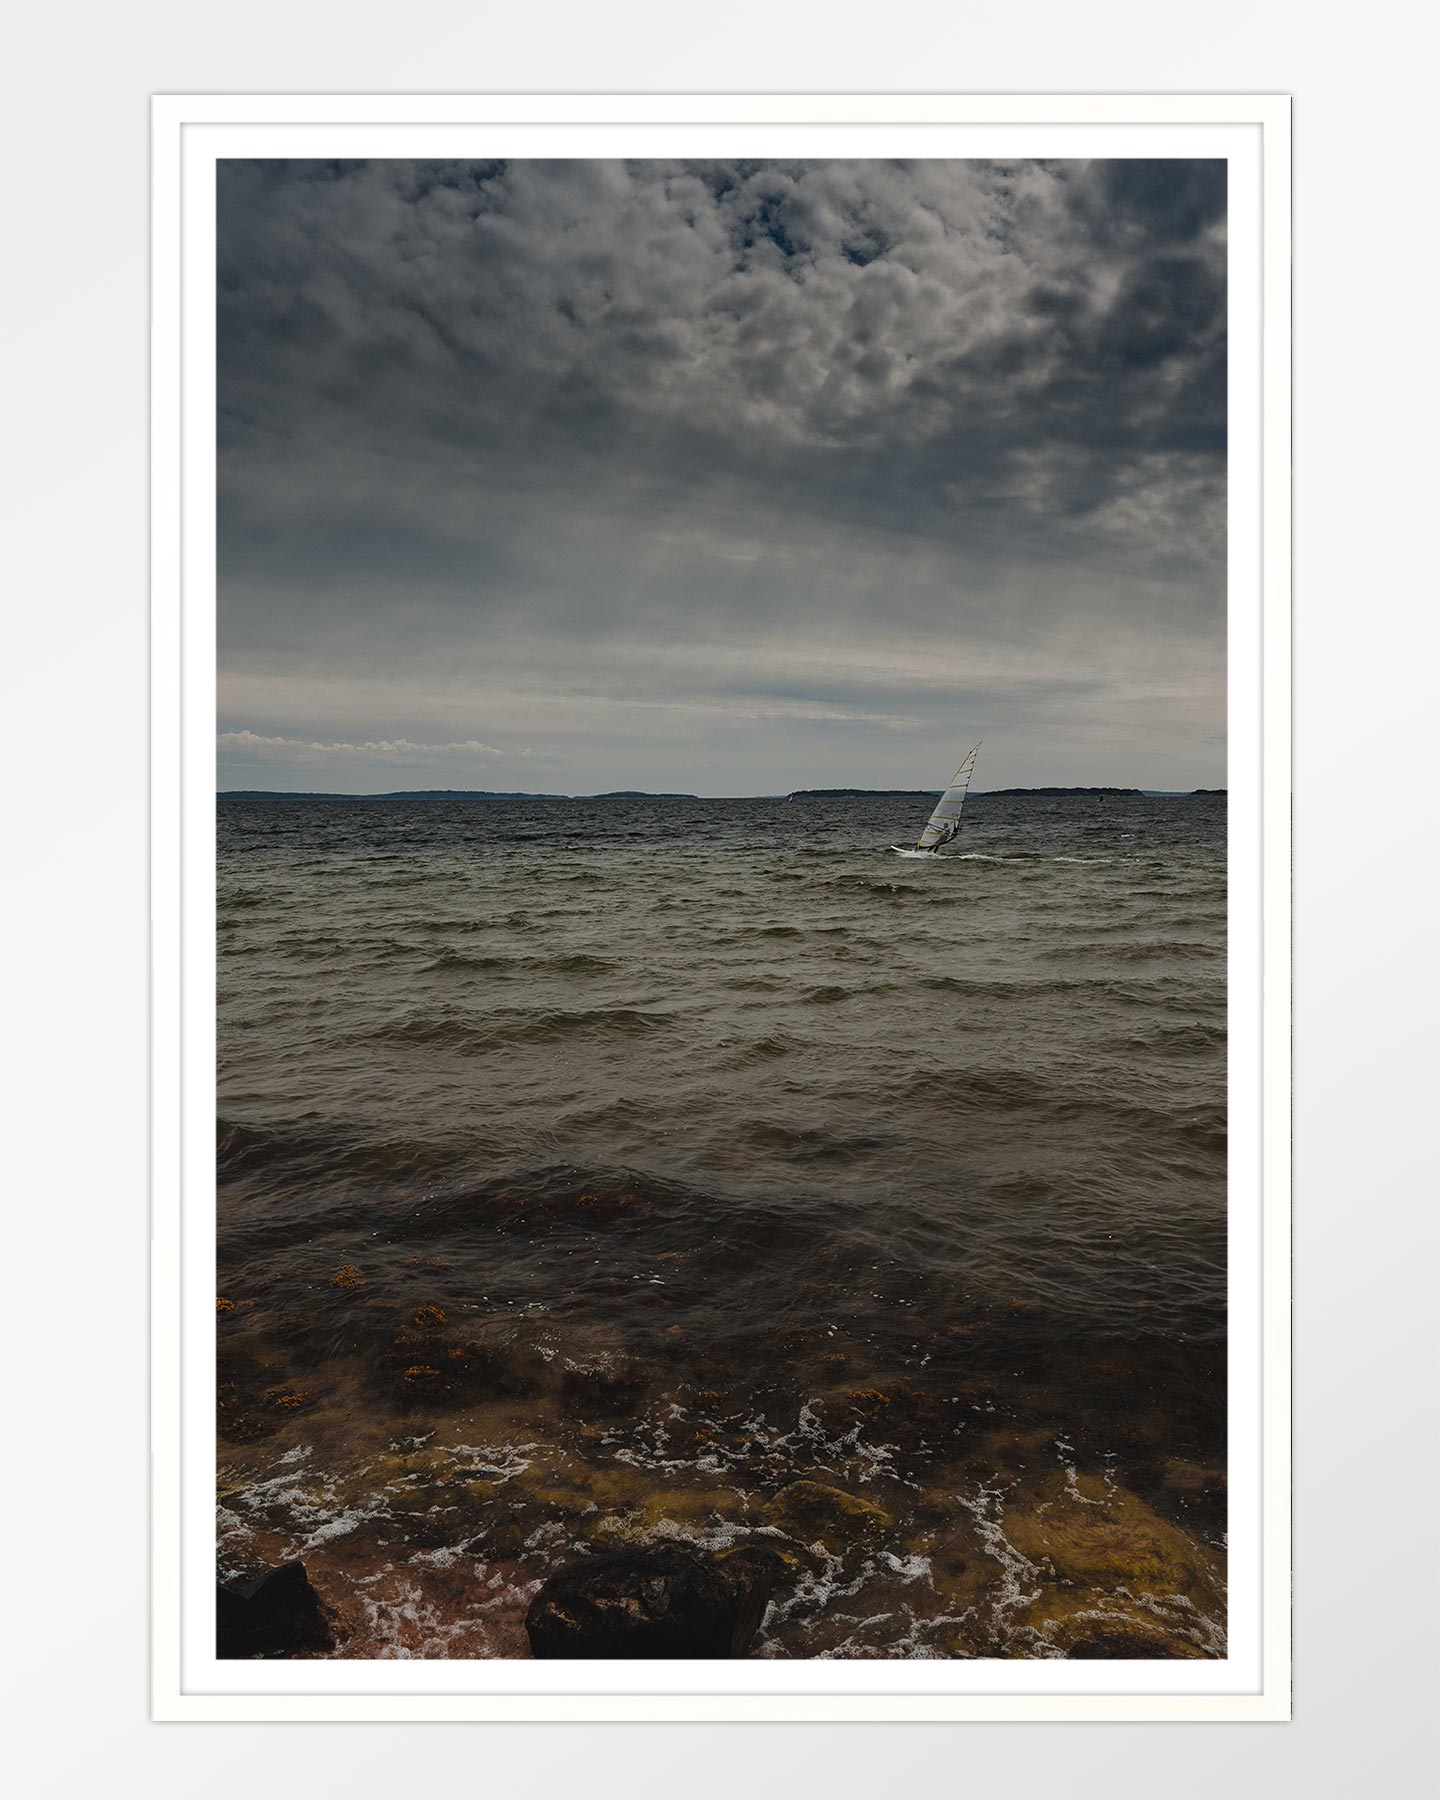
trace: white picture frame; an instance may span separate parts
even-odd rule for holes
[[[1290,1611],[1290,101],[1284,95],[159,95],[152,103],[152,1432],[153,1432],[153,1716],[159,1720],[1277,1720],[1289,1717]],[[492,155],[498,143],[530,154],[671,154],[670,146],[738,141],[822,145],[821,154],[890,154],[882,145],[904,140],[917,154],[1223,154],[1232,159],[1230,376],[1232,1656],[1225,1663],[745,1663],[675,1669],[609,1665],[581,1676],[525,1663],[213,1663],[213,1438],[208,1435],[213,1290],[204,1272],[213,1249],[214,162],[221,155]]]

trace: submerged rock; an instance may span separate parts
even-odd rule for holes
[[[880,1505],[840,1489],[803,1478],[786,1486],[775,1495],[767,1509],[768,1516],[793,1535],[807,1542],[815,1538],[833,1544],[873,1535],[891,1526],[891,1515]]]
[[[1168,1639],[1160,1632],[1125,1626],[1100,1630],[1071,1644],[1065,1652],[1067,1658],[1077,1660],[1117,1660],[1138,1659],[1155,1660],[1194,1659],[1200,1654],[1197,1650],[1174,1639]]]
[[[1003,1529],[1012,1547],[1028,1561],[1037,1592],[1010,1622],[1060,1655],[1077,1659],[1210,1657],[1223,1654],[1225,1607],[1223,1568],[1215,1552],[1151,1510],[1137,1496],[1096,1476],[1056,1476],[1039,1489],[1039,1504],[1028,1510],[1007,1509]]]
[[[782,1563],[773,1553],[748,1547],[719,1556],[682,1543],[666,1543],[639,1550],[595,1557],[561,1570],[547,1580],[530,1605],[525,1622],[533,1656],[543,1659],[662,1659],[735,1658],[744,1655],[759,1626]]]
[[[1077,1660],[1182,1660],[1208,1658],[1224,1653],[1220,1626],[1203,1618],[1182,1599],[1138,1601],[1124,1592],[1093,1590],[1046,1589],[1010,1620],[1015,1633],[1005,1654],[1056,1656]]]
[[[564,1372],[561,1385],[562,1394],[582,1415],[610,1417],[633,1412],[649,1385],[648,1373],[641,1364],[628,1362],[596,1362],[585,1364],[568,1364]]]
[[[1213,1615],[1223,1614],[1223,1584],[1218,1556],[1178,1527],[1160,1517],[1133,1494],[1092,1475],[1058,1476],[1039,1489],[1040,1504],[1029,1510],[1008,1510],[1004,1529],[1013,1547],[1033,1563],[1050,1568],[1065,1582],[1104,1591],[1118,1589],[1158,1597],[1181,1596],[1193,1606]]]
[[[379,1358],[380,1368],[394,1385],[394,1396],[404,1408],[435,1406],[446,1408],[529,1394],[536,1386],[533,1374],[508,1347],[477,1338],[455,1343],[441,1332],[446,1315],[437,1307],[421,1307],[415,1315],[415,1323],[396,1334]]]
[[[310,1583],[303,1562],[295,1561],[267,1571],[240,1589],[217,1588],[216,1656],[221,1659],[250,1659],[332,1648],[334,1640],[329,1617],[316,1591]]]
[[[1175,1522],[1203,1529],[1207,1534],[1222,1535],[1226,1527],[1227,1497],[1226,1471],[1221,1467],[1175,1457],[1144,1459],[1127,1463],[1124,1470],[1125,1483],[1152,1507]]]

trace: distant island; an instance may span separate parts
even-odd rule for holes
[[[553,798],[564,799],[570,796],[517,791],[451,790],[408,790],[379,793],[344,793],[271,790],[219,790],[216,800],[257,801],[356,801],[379,800],[499,800]]]
[[[1225,789],[1169,790],[1146,790],[1116,787],[1031,787],[999,790],[972,790],[971,799],[999,797],[1078,797],[1087,798],[1190,797],[1194,795],[1225,795]],[[923,799],[936,797],[941,789],[883,789],[839,788],[796,790],[787,797],[792,800],[883,799]]]
[[[838,788],[797,790],[785,796],[790,800],[816,799],[827,800],[860,798],[871,799],[933,799],[944,790],[932,789],[884,789]]]
[[[527,791],[452,790],[403,790],[378,793],[346,793],[270,790],[219,790],[215,798],[225,801],[319,801],[432,800],[449,801],[539,799],[572,800],[642,799],[695,800],[698,796],[682,793],[623,790],[583,796]]]
[[[1128,798],[1143,797],[1144,791],[1136,788],[1106,787],[1035,787],[977,791],[973,798],[1030,796],[1043,797],[1124,797]]]

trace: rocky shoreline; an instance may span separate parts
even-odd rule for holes
[[[221,1655],[232,1657],[675,1656],[1042,1658],[1192,1658],[1224,1655],[1224,1550],[1195,1533],[1189,1505],[1217,1473],[1177,1460],[1157,1471],[1152,1505],[1117,1480],[1112,1463],[1082,1470],[1066,1445],[1005,1420],[976,1435],[965,1453],[929,1466],[862,1420],[830,1420],[805,1407],[792,1431],[751,1428],[745,1454],[677,1401],[667,1403],[665,1441],[645,1440],[630,1418],[594,1416],[565,1444],[561,1421],[531,1400],[496,1402],[346,1460],[337,1444],[305,1445],[288,1430],[222,1465]],[[698,1432],[718,1453],[681,1459],[678,1438]]]
[[[808,1281],[762,1333],[725,1328],[730,1315],[769,1318],[730,1248],[660,1249],[689,1215],[681,1202],[637,1188],[543,1195],[520,1190],[431,1204],[498,1247],[550,1237],[586,1270],[602,1301],[583,1319],[506,1295],[504,1251],[454,1256],[429,1249],[416,1216],[394,1247],[373,1243],[360,1261],[308,1265],[289,1252],[282,1276],[232,1281],[218,1298],[219,1630],[226,1657],[654,1657],[1211,1658],[1225,1654],[1224,1348],[1162,1331],[1093,1332],[1020,1296],[926,1292],[914,1274],[897,1283],[889,1335],[854,1308],[892,1278],[811,1252]]]
[[[955,1658],[1194,1659],[1223,1655],[1223,1642],[1209,1613],[1224,1611],[1218,1562],[1130,1495],[1104,1483],[1072,1475],[1050,1489],[1029,1515],[1006,1514],[1004,1534],[931,1495],[935,1550],[923,1572],[952,1630],[921,1653]],[[750,1538],[716,1549],[661,1532],[632,1548],[597,1550],[564,1563],[544,1580],[514,1589],[516,1604],[529,1592],[522,1619],[527,1654],[539,1659],[736,1658],[752,1654],[763,1623],[792,1600],[856,1537],[882,1543],[891,1520],[876,1501],[804,1479],[780,1491]],[[217,1655],[226,1660],[348,1655],[345,1596],[332,1582],[328,1598],[312,1582],[303,1560],[266,1571],[240,1587],[220,1585],[217,1598]],[[995,1614],[1014,1610],[1006,1644],[995,1635]],[[487,1591],[488,1564],[478,1559],[473,1570],[478,1594]]]

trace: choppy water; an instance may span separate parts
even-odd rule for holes
[[[889,854],[917,825],[916,801],[222,802],[219,809],[219,1309],[222,1569],[231,1573],[298,1551],[346,1622],[346,1655],[522,1655],[524,1601],[545,1572],[591,1547],[669,1532],[715,1543],[760,1534],[793,1557],[793,1583],[766,1619],[762,1655],[842,1655],[1217,1654],[1224,1639],[1225,811],[1223,799],[1009,799],[973,798],[958,853],[922,863]],[[785,1486],[811,1479],[877,1510],[801,1520]]]

